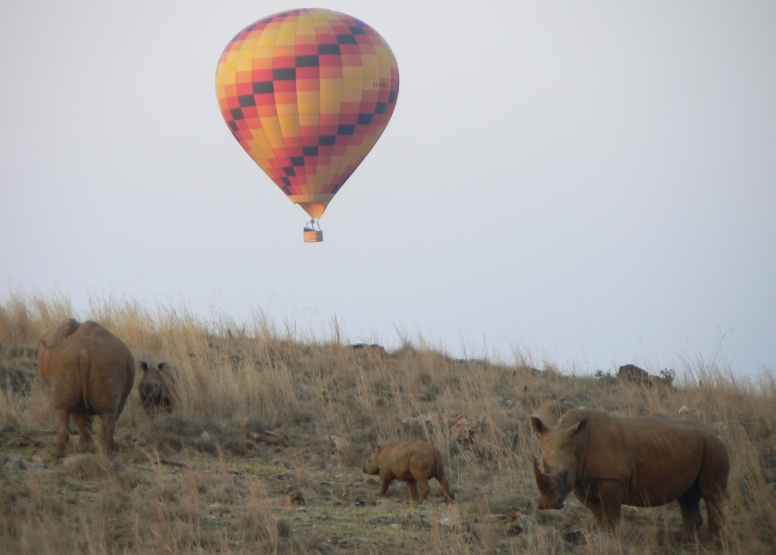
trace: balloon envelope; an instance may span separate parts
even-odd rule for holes
[[[378,140],[393,113],[399,89],[398,68],[393,54],[384,39],[366,23],[347,15],[326,9],[294,9],[263,18],[243,29],[228,43],[219,60],[216,75],[216,90],[221,113],[236,139],[258,165],[292,201],[303,207],[313,219],[320,217],[329,202],[344,184]]]

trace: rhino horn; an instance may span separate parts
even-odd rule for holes
[[[548,491],[550,484],[550,478],[542,472],[539,466],[537,459],[534,456],[533,462],[534,472],[540,492],[545,493]]]

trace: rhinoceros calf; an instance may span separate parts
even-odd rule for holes
[[[366,462],[363,468],[364,473],[371,475],[379,475],[381,479],[380,496],[384,496],[391,482],[395,479],[406,482],[408,491],[412,500],[421,503],[426,499],[430,491],[429,479],[436,478],[442,488],[445,498],[449,501],[454,500],[454,496],[450,490],[446,477],[441,453],[435,446],[428,442],[420,440],[400,441],[394,440],[379,446]],[[418,499],[418,488],[421,492]]]
[[[659,415],[631,419],[610,417],[598,411],[577,409],[565,413],[554,428],[550,428],[536,415],[531,417],[532,427],[541,438],[542,465],[534,459],[534,471],[540,494],[539,509],[561,509],[566,496],[571,492],[591,511],[602,528],[611,529],[619,523],[622,504],[642,507],[657,506],[677,500],[681,509],[685,535],[691,536],[703,523],[699,500],[705,500],[710,533],[717,533],[724,521],[723,507],[729,471],[729,459],[726,447],[706,426],[698,422],[673,419]]]
[[[174,370],[167,363],[163,362],[159,363],[156,367],[149,367],[145,361],[141,361],[140,366],[144,373],[142,378],[138,386],[138,390],[142,405],[146,411],[160,408],[168,411],[172,410],[174,402],[174,391],[176,379]]]
[[[37,357],[39,370],[48,388],[49,397],[57,419],[57,440],[54,452],[57,456],[64,457],[69,439],[69,419],[71,415],[79,431],[79,447],[83,450],[93,443],[91,432],[91,417],[97,414],[101,421],[100,445],[107,455],[113,452],[113,438],[116,421],[123,409],[134,382],[135,366],[132,354],[124,343],[96,322],[88,321],[82,324],[70,318],[57,328],[44,335],[39,344]]]

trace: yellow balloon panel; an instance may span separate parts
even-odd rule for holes
[[[268,16],[246,27],[231,40],[221,55],[216,73],[216,90],[221,113],[234,136],[251,157],[292,201],[319,217],[332,197],[344,184],[378,140],[392,115],[398,95],[399,79],[396,61],[387,43],[374,29],[356,18],[326,9],[295,9]]]

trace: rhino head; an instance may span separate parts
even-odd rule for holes
[[[144,373],[138,387],[139,394],[144,408],[149,409],[155,407],[171,410],[174,402],[174,394],[176,382],[176,375],[174,369],[164,362],[159,363],[156,368],[151,367],[144,361],[140,361],[140,366]]]
[[[538,415],[532,415],[531,420],[532,427],[541,440],[542,461],[533,460],[534,471],[540,495],[538,502],[538,509],[563,509],[564,501],[575,485],[577,465],[576,449],[580,433],[586,428],[587,420],[582,420],[567,426],[559,425],[552,429],[547,426]]]
[[[363,473],[370,475],[375,475],[379,474],[379,466],[378,461],[381,450],[381,447],[375,444],[371,444],[375,449],[371,456],[368,458],[363,467]]]

